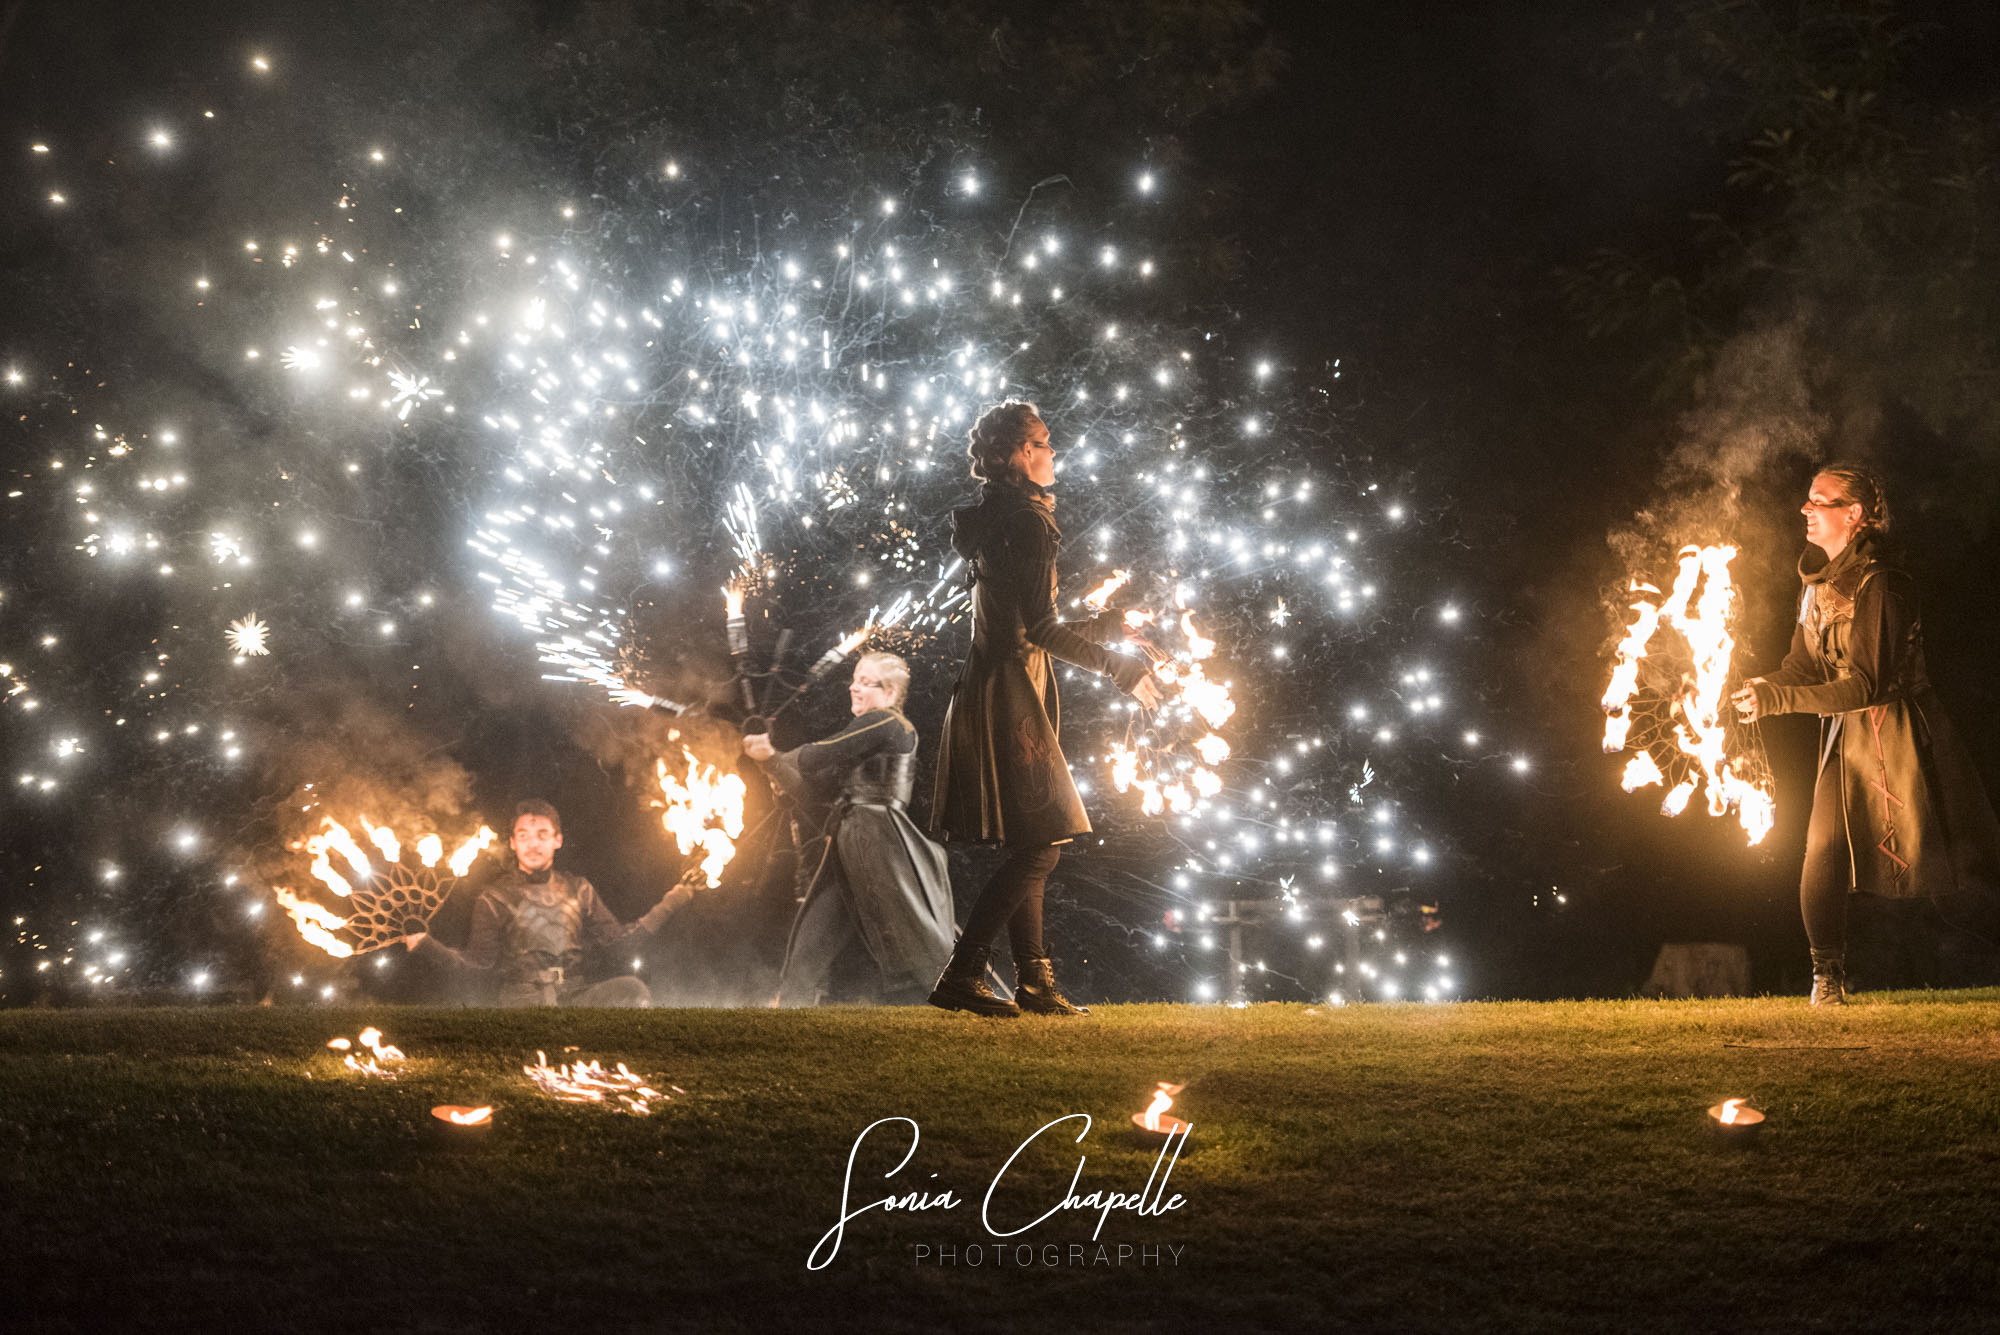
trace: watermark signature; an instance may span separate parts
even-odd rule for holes
[[[1140,1218],[1162,1215],[1187,1205],[1180,1193],[1168,1194],[1168,1182],[1193,1125],[1186,1125],[1165,1138],[1145,1184],[1136,1192],[1082,1188],[1087,1156],[1080,1154],[1064,1195],[1032,1217],[1013,1218],[994,1199],[1017,1159],[1048,1131],[1075,1123],[1074,1143],[1081,1144],[1094,1123],[1089,1113],[1071,1113],[1049,1121],[1021,1141],[987,1185],[979,1206],[980,1224],[994,1238],[1016,1238],[1066,1212],[1091,1211],[1099,1216],[1090,1238],[1096,1244],[1112,1214]],[[865,1126],[851,1146],[841,1190],[839,1218],[817,1241],[806,1259],[808,1270],[822,1270],[837,1257],[851,1223],[872,1211],[923,1213],[958,1210],[967,1203],[952,1187],[895,1191],[855,1204],[855,1165],[865,1142],[882,1128],[881,1140],[907,1132],[909,1145],[896,1165],[882,1175],[885,1181],[896,1178],[914,1159],[922,1137],[918,1122],[908,1117],[886,1117]],[[1060,1253],[1060,1259],[1041,1264],[1122,1264],[1118,1257],[1132,1253],[1132,1244],[1100,1245],[1087,1250],[1073,1243],[1071,1249],[1092,1252],[1091,1260],[1069,1260],[1072,1250],[1046,1243],[1042,1251]],[[958,1264],[957,1244],[919,1245],[917,1263]],[[964,1253],[981,1252],[980,1259],[966,1264],[985,1264],[986,1253],[1006,1250],[1002,1245],[967,1244]],[[1177,1265],[1182,1248],[1172,1248],[1172,1263]],[[1159,1247],[1149,1248],[1157,1259],[1140,1264],[1158,1264]],[[1106,1253],[1109,1259],[1098,1262],[1094,1253]],[[1033,1249],[1035,1244],[1021,1243],[1015,1249]],[[946,1263],[942,1258],[947,1250],[954,1259]]]

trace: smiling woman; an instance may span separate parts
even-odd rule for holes
[[[892,1005],[920,1001],[950,951],[953,910],[945,852],[924,836],[907,814],[918,734],[901,712],[911,678],[907,662],[895,654],[870,652],[858,659],[850,686],[851,722],[830,737],[786,752],[776,752],[765,733],[747,734],[741,744],[797,806],[799,824],[816,835],[803,843],[801,857],[817,858],[788,940],[777,1005],[814,1005],[825,995],[844,960],[867,964],[873,976],[871,999]]]
[[[1927,897],[1947,921],[1961,927],[1990,915],[1994,890],[2000,883],[2000,830],[1975,769],[1939,703],[1927,673],[1916,585],[1895,563],[1883,544],[1890,517],[1883,489],[1873,475],[1859,468],[1830,466],[1817,472],[1802,508],[1809,547],[1798,565],[1804,587],[1790,651],[1778,671],[1748,679],[1732,698],[1745,723],[1771,714],[1810,712],[1822,718],[1820,758],[1801,879],[1801,906],[1813,961],[1812,1005],[1845,1004],[1849,894],[1908,900]]]

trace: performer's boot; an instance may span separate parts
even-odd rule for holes
[[[950,1010],[959,1010],[993,1018],[1016,1018],[1022,1013],[1014,1002],[1001,998],[991,990],[986,981],[989,946],[969,947],[962,942],[946,966],[928,1000],[931,1005]]]
[[[1814,1006],[1846,1004],[1844,952],[1815,950],[1811,951],[1813,977],[1810,1004]]]
[[[1053,976],[1051,959],[1047,956],[1018,958],[1016,962],[1016,1001],[1022,1011],[1034,1014],[1072,1016],[1089,1014],[1088,1008],[1071,1002],[1058,989]]]

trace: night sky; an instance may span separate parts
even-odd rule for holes
[[[1265,613],[1280,594],[1299,607],[1298,661],[1246,674],[1239,761],[1340,729],[1350,700],[1410,697],[1408,669],[1434,647],[1419,608],[1462,607],[1437,739],[1389,746],[1349,727],[1295,778],[1224,770],[1240,811],[1255,788],[1300,822],[1343,821],[1340,896],[1408,889],[1393,928],[1412,951],[1450,952],[1470,996],[1622,995],[1638,987],[1662,941],[1745,943],[1758,988],[1800,990],[1807,970],[1795,888],[1811,776],[1812,723],[1781,718],[1764,729],[1777,779],[1778,829],[1753,850],[1731,824],[1622,794],[1597,739],[1620,587],[1643,555],[1657,578],[1681,541],[1740,542],[1747,670],[1776,664],[1796,594],[1796,506],[1817,459],[1860,458],[1885,471],[1909,567],[1923,583],[1932,673],[1994,792],[2000,780],[2000,689],[1988,582],[2000,485],[2000,263],[1992,254],[2000,17],[1982,3],[1383,5],[991,5],[347,4],[245,22],[240,5],[9,4],[0,19],[7,311],[0,324],[11,492],[0,574],[0,655],[54,711],[115,697],[138,731],[178,706],[110,678],[155,638],[177,655],[193,599],[100,576],[79,550],[74,500],[50,501],[48,460],[86,448],[93,423],[136,433],[176,420],[215,439],[239,508],[303,513],[371,568],[367,626],[323,616],[310,658],[183,689],[242,718],[258,745],[242,764],[102,745],[59,791],[0,786],[0,905],[30,921],[0,952],[0,1002],[84,994],[34,966],[106,929],[145,959],[118,987],[172,994],[197,967],[242,997],[340,971],[247,907],[283,868],[288,809],[313,771],[494,823],[531,789],[563,806],[576,867],[629,917],[680,870],[636,792],[668,726],[542,679],[530,639],[495,626],[464,550],[493,480],[456,422],[340,419],[241,358],[297,294],[241,263],[242,238],[338,233],[332,201],[353,194],[357,230],[433,308],[475,287],[497,228],[570,200],[586,218],[566,239],[600,258],[597,278],[651,291],[672,248],[715,284],[778,253],[824,253],[837,235],[891,240],[878,201],[897,196],[922,243],[995,253],[1018,209],[1036,233],[1158,258],[1162,280],[1101,302],[1147,351],[1200,347],[1201,391],[1150,424],[1208,441],[1221,495],[1298,462],[1351,504],[1308,527],[1331,534],[1373,496],[1407,496],[1411,515],[1370,534],[1385,605],[1345,621],[1264,570],[1216,588],[1225,658],[1294,631]],[[1211,897],[1275,895],[1292,862],[1215,868],[1184,892],[1142,818],[1095,792],[1108,849],[1076,859],[1051,905],[1051,939],[1101,996],[1184,999],[1216,971],[1187,930],[1159,949],[1163,916]],[[689,569],[688,587],[633,598],[632,639],[653,690],[728,704],[711,492],[688,493],[653,546]],[[736,885],[662,942],[652,966],[697,1001],[747,996],[783,942],[783,893]],[[865,608],[830,548],[799,546],[757,634],[793,630],[802,668]],[[1071,350],[1009,382],[1046,395],[1117,371],[1086,352],[1100,308],[981,327]],[[1278,972],[1252,998],[1318,996],[1333,980],[1298,932],[1268,945]],[[13,697],[0,707],[10,771],[53,774],[48,729]],[[1371,856],[1366,814],[1381,799],[1436,861],[1422,870]],[[963,627],[910,643],[936,681],[911,714],[932,738]],[[780,730],[791,743],[837,724],[843,702],[822,686]],[[171,848],[175,797],[200,808],[202,848]],[[873,343],[913,366],[927,354],[906,324]],[[196,308],[189,277],[229,269],[237,286]],[[926,559],[941,560],[941,511],[911,523]],[[952,187],[971,172],[993,198],[961,217]],[[1087,704],[1065,731],[1072,760],[1094,751]],[[1065,559],[1078,590],[1094,553],[1075,532]],[[148,159],[149,127],[172,123],[183,143]],[[1243,378],[1263,359],[1279,367],[1267,402]],[[59,658],[38,643],[55,623],[76,643]],[[329,462],[369,459],[349,492]]]

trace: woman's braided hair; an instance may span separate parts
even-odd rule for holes
[[[1816,476],[1830,476],[1839,480],[1848,498],[1863,508],[1861,525],[1864,530],[1880,534],[1887,532],[1890,526],[1890,510],[1884,489],[1878,477],[1870,471],[1856,466],[1835,464],[1816,469]]]
[[[1039,419],[1038,407],[1033,402],[1009,398],[982,413],[968,433],[968,452],[971,476],[985,482],[1003,482],[1010,478],[1009,461],[1027,438],[1029,421]]]

